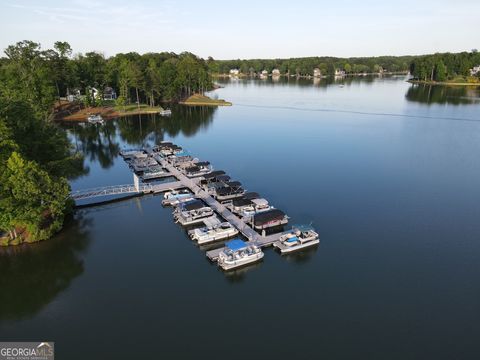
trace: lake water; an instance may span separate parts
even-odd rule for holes
[[[286,79],[220,81],[224,87],[210,94],[233,102],[233,107],[211,108],[173,107],[172,118],[132,117],[110,121],[104,126],[68,126],[74,145],[85,154],[88,174],[71,182],[73,189],[132,183],[132,174],[117,153],[123,147],[134,147],[170,139],[237,179],[250,191],[257,191],[290,216],[293,223],[312,223],[321,235],[319,248],[286,257],[266,248],[264,262],[226,275],[218,269],[172,220],[171,208],[162,208],[160,197],[148,196],[81,210],[59,235],[50,241],[30,246],[0,250],[0,340],[55,340],[58,357],[67,359],[202,358],[337,359],[469,359],[478,357],[480,330],[480,94],[478,89],[413,86],[400,77],[346,79],[335,82]]]

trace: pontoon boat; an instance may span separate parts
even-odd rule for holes
[[[240,267],[252,263],[259,261],[263,258],[264,254],[260,248],[256,245],[247,243],[239,239],[235,239],[226,243],[226,247],[221,251],[218,257],[218,265],[224,270],[228,270]]]

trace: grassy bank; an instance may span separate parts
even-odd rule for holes
[[[420,80],[414,80],[412,79],[407,81],[413,84],[433,85],[452,86],[480,86],[480,82],[478,79],[474,78],[470,78],[466,79],[462,77],[463,78],[452,79],[454,80],[449,80],[441,82],[437,81],[433,81],[427,80],[428,81]]]
[[[180,103],[180,104],[193,106],[230,106],[233,104],[222,99],[213,99],[201,94],[194,94],[185,100],[181,102]]]
[[[138,106],[135,104],[131,105],[119,106],[112,106],[90,107],[84,108],[77,111],[71,114],[58,118],[58,120],[69,121],[86,121],[89,115],[94,114],[99,114],[105,119],[124,116],[144,114],[153,114],[158,113],[163,110],[161,106],[154,107],[144,104]]]

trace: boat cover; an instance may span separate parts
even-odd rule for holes
[[[231,182],[227,182],[226,185],[230,187],[240,187],[241,185],[242,184],[238,181],[233,181]]]
[[[271,221],[284,219],[285,215],[286,214],[282,211],[278,209],[274,209],[272,210],[271,210],[259,213],[254,216],[254,220],[255,226],[261,226]]]
[[[247,244],[243,241],[239,239],[234,239],[227,242],[226,243],[226,247],[231,250],[234,251],[240,250],[246,248],[247,246]]]
[[[215,171],[214,171],[204,176],[204,177],[206,180],[215,178],[216,177],[221,175],[225,175],[225,172],[221,170],[217,170]]]
[[[207,161],[203,161],[201,162],[197,162],[195,165],[200,167],[205,166],[207,166],[211,164]]]
[[[245,199],[253,200],[254,199],[258,198],[261,196],[258,193],[254,192],[250,192],[246,193],[243,197]]]
[[[187,202],[183,204],[182,205],[182,209],[187,211],[199,209],[205,207],[204,203],[200,200],[195,200]]]
[[[192,167],[188,167],[185,169],[187,173],[192,173],[197,172],[201,170],[200,167],[196,166],[190,166]]]
[[[258,206],[266,206],[268,205],[268,201],[265,199],[262,198],[258,199],[252,199],[251,202]]]
[[[285,241],[288,242],[294,242],[298,240],[298,238],[296,237],[293,237],[289,238]]]
[[[235,188],[229,187],[224,187],[216,189],[216,195],[218,196],[222,196],[238,194],[242,193],[244,190],[240,187]]]
[[[252,204],[252,201],[249,199],[245,199],[247,198],[241,197],[243,198],[235,199],[232,201],[232,205],[235,207],[240,207],[247,206]]]

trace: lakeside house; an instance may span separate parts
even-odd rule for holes
[[[105,87],[102,94],[97,88],[93,87],[91,88],[90,89],[90,94],[92,98],[97,99],[103,95],[103,100],[114,100],[118,97],[115,91],[112,87]]]
[[[111,87],[105,87],[103,93],[103,99],[106,100],[115,100],[117,97],[115,90]]]
[[[313,76],[319,78],[317,77],[321,77],[321,70],[319,68],[315,68],[313,71]]]
[[[474,66],[471,70],[470,68],[470,75],[472,76],[476,75],[480,73],[480,65],[476,65],[478,66]]]
[[[232,76],[238,76],[240,74],[240,70],[238,69],[230,69],[229,73],[231,77]]]
[[[346,75],[346,72],[343,70],[339,69],[335,69],[335,76],[341,77]]]
[[[272,70],[272,76],[280,76],[280,74],[281,74],[279,69],[276,68]]]

